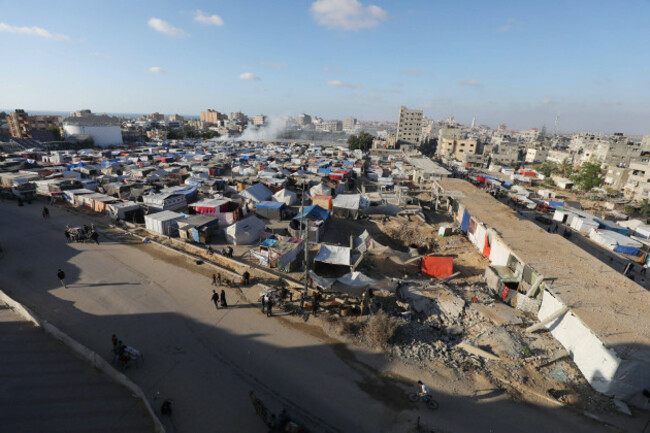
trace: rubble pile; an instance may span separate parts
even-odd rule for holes
[[[390,238],[401,241],[405,246],[416,245],[420,246],[425,245],[431,248],[436,245],[439,238],[436,230],[434,226],[413,223],[406,218],[395,218],[385,223],[378,223],[379,227],[384,234]]]

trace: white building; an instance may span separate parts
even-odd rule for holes
[[[63,120],[63,128],[66,139],[82,136],[90,136],[93,140],[95,146],[104,147],[114,145],[123,145],[121,129],[121,121],[117,118],[104,115],[99,116],[91,115],[87,115],[79,117],[70,117]]]

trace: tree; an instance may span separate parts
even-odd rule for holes
[[[586,162],[580,167],[580,170],[570,177],[581,191],[589,191],[594,188],[599,186],[603,183],[603,179],[601,175],[600,163]]]
[[[540,172],[547,178],[559,171],[558,170],[558,165],[555,163],[550,161],[546,161],[541,164],[538,165],[534,168],[539,172]]]
[[[55,138],[55,141],[63,141],[63,137],[61,133],[61,129],[59,127],[53,126],[46,129],[50,131],[53,133],[53,134]]]
[[[366,151],[371,148],[373,140],[375,137],[370,134],[364,131],[360,131],[358,135],[350,135],[347,141],[350,150],[361,149],[359,150]]]
[[[573,168],[570,161],[566,157],[562,162],[558,168],[558,170],[561,175],[561,176],[566,177],[570,176],[573,170]]]
[[[639,205],[639,212],[642,216],[646,217],[650,216],[650,202],[648,199],[644,199]]]

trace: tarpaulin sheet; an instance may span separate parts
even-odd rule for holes
[[[270,201],[263,201],[258,203],[257,203],[255,207],[259,209],[279,209],[286,205],[282,202]]]
[[[491,248],[489,239],[489,235],[486,235],[485,240],[485,242],[482,254],[487,258],[489,259],[491,250]]]
[[[453,257],[433,256],[423,256],[421,264],[421,271],[422,275],[441,278],[445,278],[453,274]]]
[[[461,231],[466,234],[469,228],[471,217],[468,211],[466,209],[463,214],[461,226]]]

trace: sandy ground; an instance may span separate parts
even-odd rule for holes
[[[274,411],[284,407],[316,431],[398,432],[410,430],[418,416],[437,431],[470,432],[507,432],[533,429],[537,432],[577,432],[610,431],[596,423],[569,411],[535,406],[512,401],[486,384],[484,388],[455,379],[443,371],[423,370],[389,361],[381,354],[348,346],[306,323],[277,318],[268,319],[260,313],[259,306],[233,290],[226,290],[231,308],[216,310],[210,300],[211,288],[208,276],[213,271],[150,244],[135,247],[101,237],[102,244],[66,244],[62,233],[66,224],[90,222],[89,218],[61,208],[51,209],[52,218],[45,221],[41,218],[41,205],[35,204],[18,207],[15,202],[0,203],[0,238],[4,251],[0,264],[3,290],[98,353],[110,357],[110,335],[115,332],[125,343],[142,350],[145,365],[127,370],[127,375],[137,382],[152,399],[160,392],[160,397],[152,403],[158,408],[161,398],[173,398],[175,402],[174,427],[169,431],[190,432],[239,431],[266,431],[254,412],[247,392],[254,390]],[[440,404],[440,410],[433,412],[407,402],[406,393],[418,377],[426,380]],[[56,277],[57,268],[63,268],[67,275],[68,289],[62,288]]]

